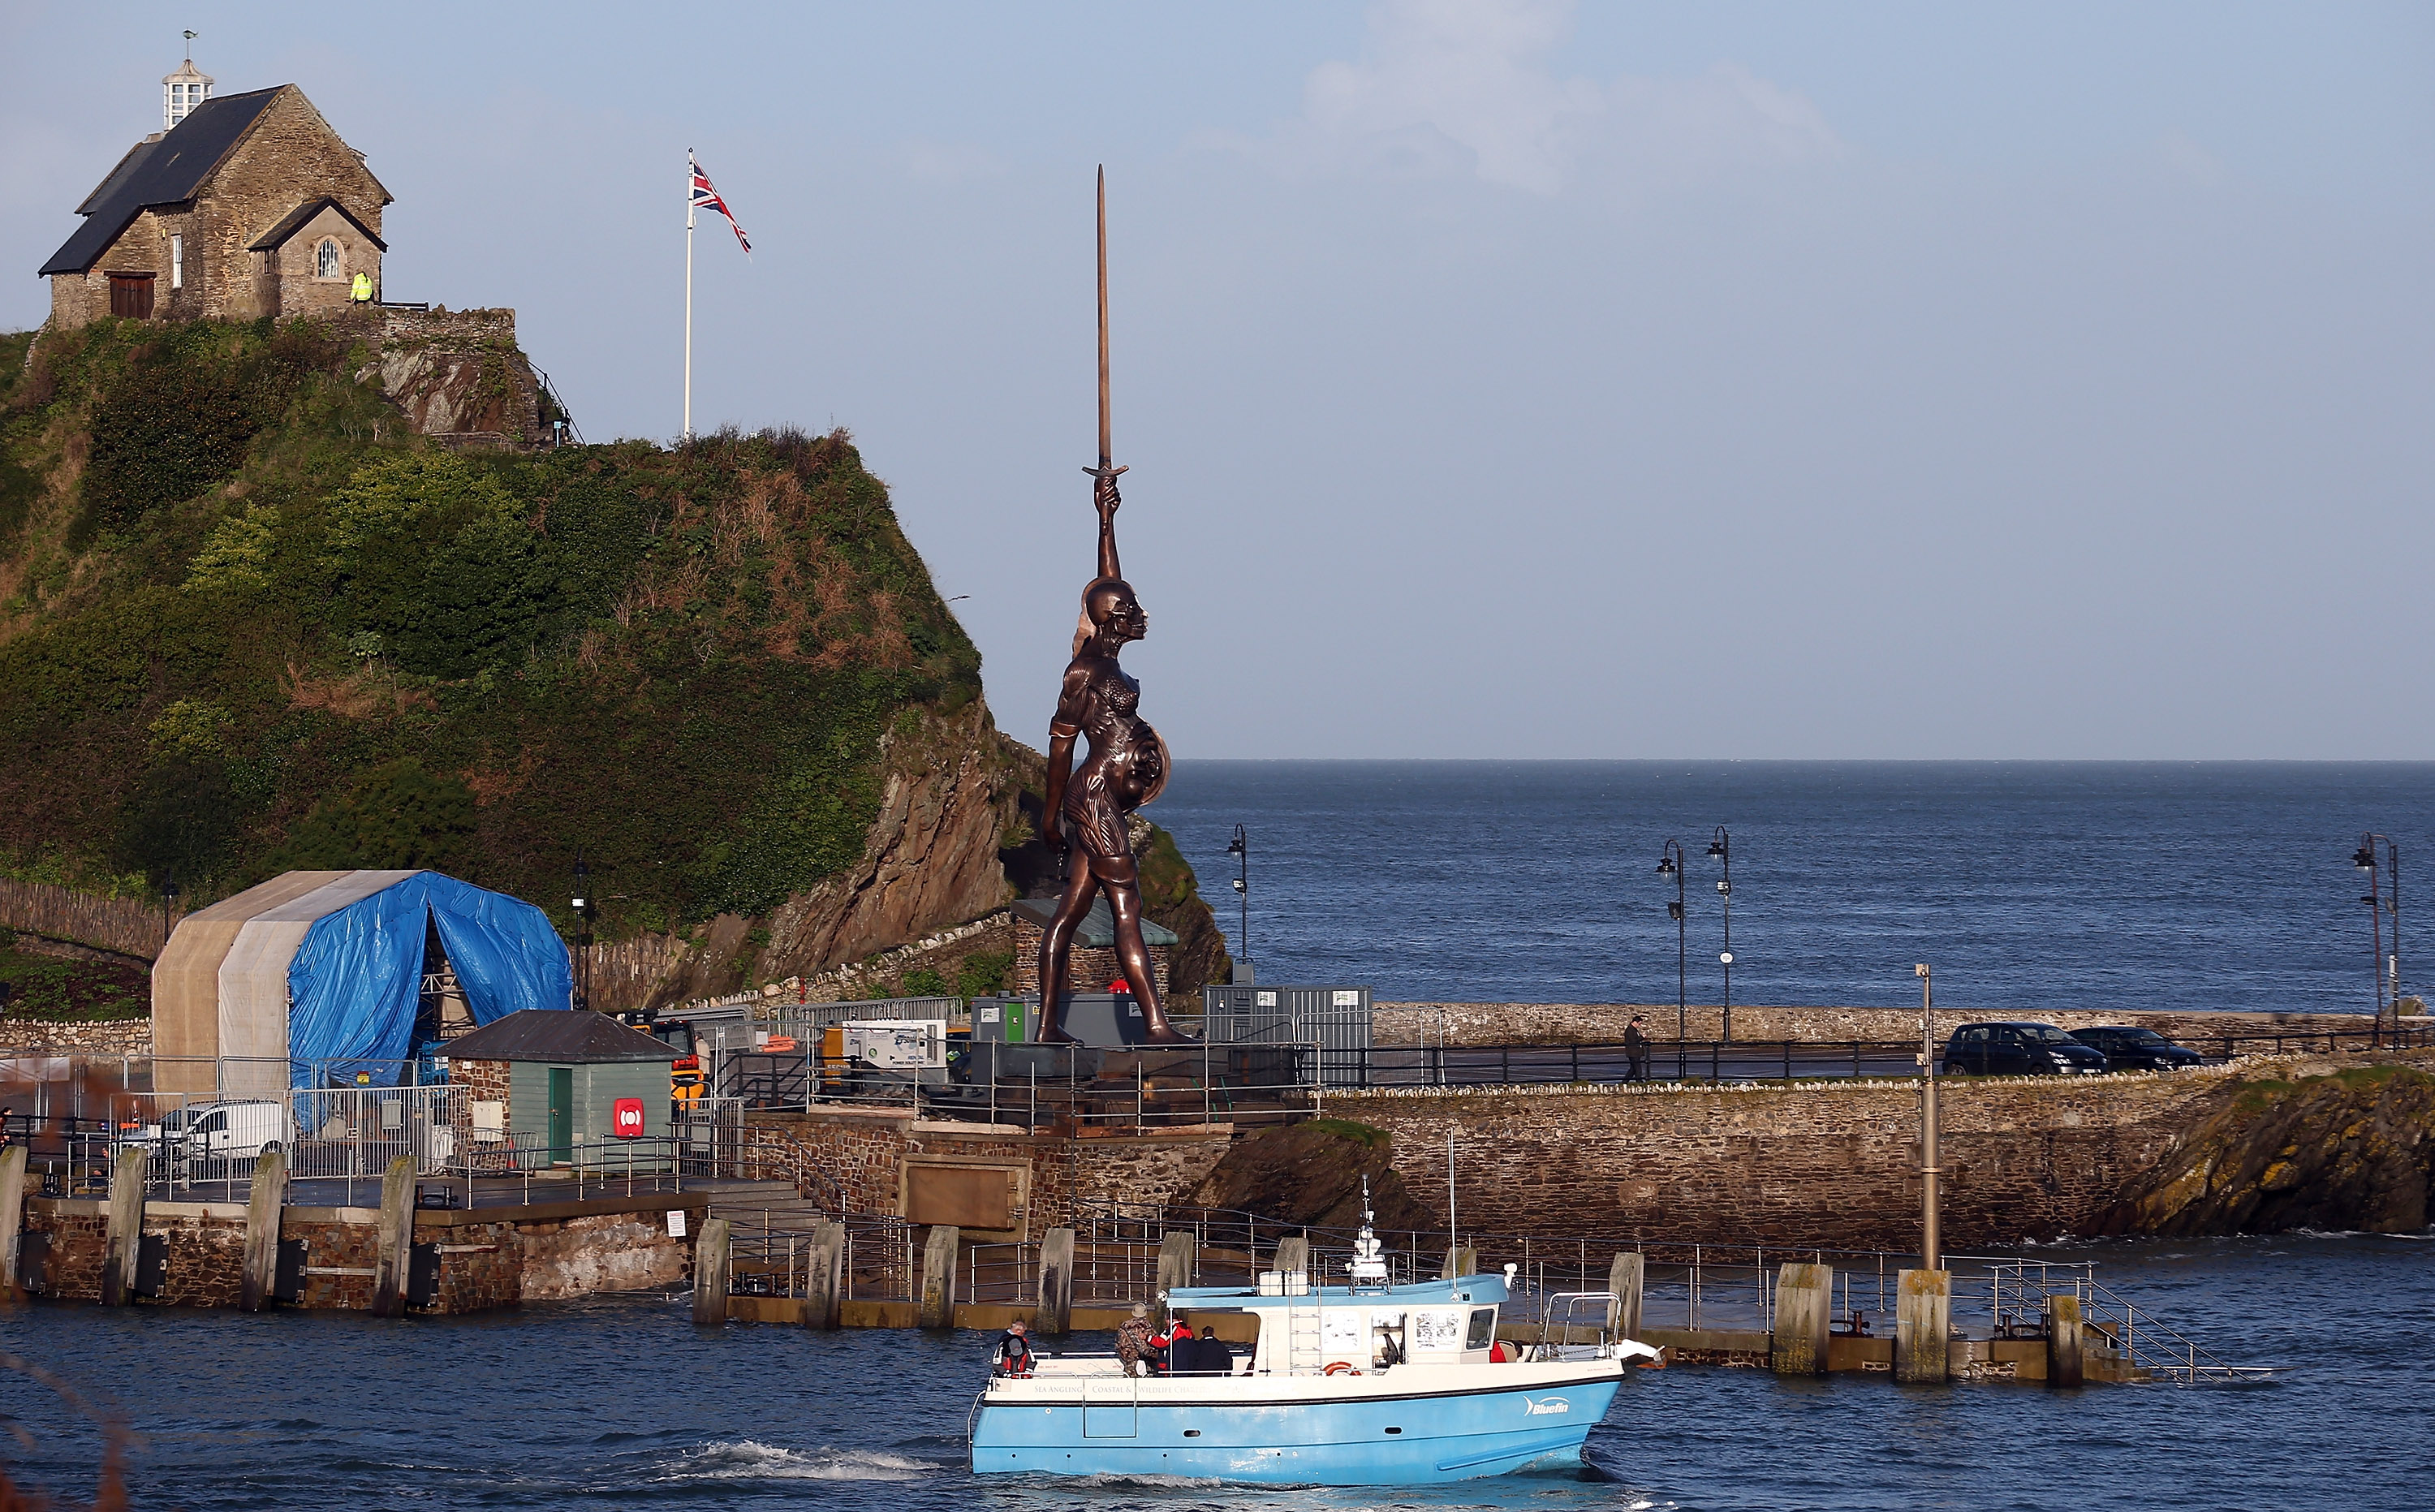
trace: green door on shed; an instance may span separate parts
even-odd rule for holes
[[[547,1091],[548,1133],[551,1161],[556,1162],[571,1162],[574,1157],[574,1074],[572,1068],[553,1067],[548,1070]]]

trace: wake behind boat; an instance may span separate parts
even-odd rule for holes
[[[1037,1359],[1028,1374],[993,1378],[976,1404],[971,1453],[976,1473],[1026,1471],[1082,1475],[1182,1475],[1256,1483],[1399,1485],[1459,1480],[1578,1460],[1589,1429],[1603,1418],[1626,1368],[1658,1351],[1603,1329],[1609,1293],[1561,1294],[1549,1305],[1594,1309],[1597,1343],[1563,1343],[1581,1330],[1550,1328],[1531,1346],[1498,1345],[1497,1320],[1510,1298],[1506,1280],[1494,1274],[1390,1286],[1375,1239],[1365,1225],[1345,1286],[1310,1285],[1300,1273],[1266,1273],[1254,1288],[1175,1288],[1166,1300],[1207,1337],[1177,1343],[1169,1373],[1129,1378],[1114,1354]],[[1223,1335],[1247,1339],[1240,1357]]]

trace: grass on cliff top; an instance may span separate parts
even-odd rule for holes
[[[106,892],[147,891],[174,874],[193,907],[291,868],[430,867],[562,910],[578,854],[589,864],[610,938],[767,910],[858,858],[879,803],[879,737],[921,708],[958,709],[977,696],[979,662],[846,434],[721,433],[671,451],[635,440],[527,455],[451,454],[410,433],[363,372],[368,355],[309,324],[104,322],[0,346],[0,872]]]
[[[1329,1118],[1317,1118],[1306,1121],[1301,1127],[1356,1143],[1371,1149],[1379,1149],[1390,1144],[1392,1136],[1390,1131],[1348,1120]]]
[[[142,1019],[149,1015],[149,978],[142,969],[127,965],[58,957],[9,949],[0,950],[0,985],[6,985],[6,1003],[0,1003],[0,1017],[48,1022],[94,1022]]]

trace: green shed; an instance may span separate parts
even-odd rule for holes
[[[510,1014],[446,1044],[450,1081],[465,1088],[468,1151],[478,1158],[487,1148],[507,1159],[475,1163],[532,1167],[579,1163],[593,1170],[665,1171],[672,1165],[670,1066],[678,1053],[664,1042],[598,1013],[579,1009],[529,1009]]]

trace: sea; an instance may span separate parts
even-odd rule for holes
[[[1686,1366],[1632,1373],[1578,1469],[1395,1489],[1234,1487],[1185,1479],[973,1476],[963,1435],[991,1340],[983,1334],[691,1326],[683,1298],[634,1294],[457,1319],[38,1307],[0,1321],[0,1347],[46,1367],[132,1433],[127,1462],[133,1505],[164,1508],[801,1508],[860,1512],[1468,1512],[2005,1509],[2425,1509],[2435,1479],[2435,1404],[2421,1332],[2435,1310],[2435,1243],[2417,1237],[2302,1234],[2199,1242],[2057,1246],[2056,1258],[2097,1259],[2108,1283],[2200,1335],[2225,1360],[2282,1367],[2269,1383],[2235,1385],[2092,1385],[2069,1392],[2005,1381],[1906,1388],[1878,1374],[1782,1382],[1760,1370]],[[102,1434],[36,1382],[0,1375],[0,1404],[24,1436],[0,1442],[10,1474],[64,1497],[90,1494]],[[1079,1335],[1070,1347],[1106,1350],[1106,1336]]]
[[[962,1437],[990,1342],[982,1335],[691,1326],[683,1297],[645,1292],[456,1319],[37,1306],[0,1315],[0,1467],[69,1504],[89,1496],[109,1424],[123,1432],[131,1503],[142,1508],[793,1507],[911,1512],[1252,1512],[1255,1509],[1679,1509],[2423,1508],[2435,1504],[2435,1400],[2422,1332],[2435,1317],[2435,1235],[2290,1234],[2193,1241],[2062,1244],[2039,1254],[2098,1263],[2099,1280],[2234,1363],[2276,1367],[2262,1383],[2048,1388],[2002,1381],[1903,1388],[1877,1375],[1782,1382],[1754,1369],[1634,1371],[1577,1469],[1395,1490],[1234,1487],[1188,1480],[974,1477]],[[1678,951],[1656,859],[1669,837],[1688,851],[1688,952],[1695,1002],[1722,992],[1718,826],[1731,838],[1736,1003],[1911,1005],[1917,960],[1935,965],[1941,1005],[2006,1010],[2152,1007],[2365,1012],[2374,1005],[2364,887],[2349,858],[2366,830],[2426,857],[2435,765],[2156,765],[1637,763],[1184,763],[1152,815],[1178,837],[1231,936],[1239,935],[1228,839],[1247,831],[1250,951],[1262,981],[1369,986],[1381,1000],[1665,1003],[1674,994]]]
[[[2390,837],[2402,858],[2403,990],[2416,992],[2435,940],[2419,933],[2431,885],[2410,870],[2435,857],[2435,763],[1586,762],[1183,762],[1149,816],[1174,834],[1232,943],[1263,983],[1369,987],[1377,1000],[1658,1004],[1723,1002],[1727,923],[1718,845],[1731,856],[1731,1000],[1738,1005],[1916,1006],[1916,963],[1932,965],[1939,1008],[2007,1012],[2146,1009],[2373,1013],[2376,984],[2366,880],[2351,862],[2368,832]],[[1686,853],[1683,938],[1666,909],[1677,889],[1656,868],[1669,839]],[[1244,864],[1226,851],[1237,825],[1248,840]]]

